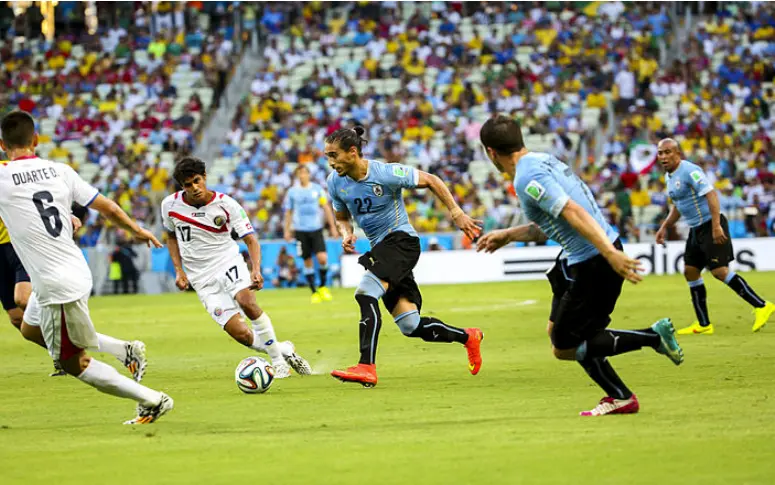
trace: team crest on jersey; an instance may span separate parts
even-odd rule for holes
[[[537,201],[541,200],[545,193],[545,188],[538,182],[532,179],[525,188],[525,192],[532,198]]]
[[[373,188],[373,192],[375,196],[380,197],[383,195],[383,189],[381,185],[374,185]]]
[[[219,317],[223,314],[223,310],[219,307],[216,307],[214,311],[214,315],[217,317]]]
[[[676,190],[680,189],[680,180],[676,180],[675,183],[675,188]]]
[[[216,226],[219,227],[223,226],[225,224],[226,220],[224,216],[219,215],[215,217],[213,221]]]

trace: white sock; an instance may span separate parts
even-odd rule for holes
[[[257,319],[251,322],[254,330],[254,343],[252,348],[257,349],[256,344],[261,345],[269,355],[273,362],[277,361],[280,362],[284,361],[283,356],[272,325],[271,321],[266,312],[265,312]],[[258,341],[255,340],[257,336]]]
[[[107,335],[97,333],[98,339],[98,351],[104,353],[109,353],[118,359],[123,365],[127,357],[126,346],[127,342],[122,340],[117,339]]]
[[[158,405],[161,399],[161,393],[140,384],[129,378],[122,375],[113,367],[97,360],[92,357],[88,366],[78,377],[81,381],[94,387],[100,391],[114,396],[132,399],[144,406],[151,407]]]

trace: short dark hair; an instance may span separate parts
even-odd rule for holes
[[[485,147],[491,148],[501,155],[507,155],[519,151],[525,147],[519,123],[515,119],[502,115],[498,115],[488,119],[482,127],[480,133],[480,140]]]
[[[353,128],[342,128],[335,131],[325,139],[325,143],[332,143],[337,142],[340,148],[344,151],[349,151],[352,147],[356,147],[358,155],[362,157],[362,147],[366,140],[362,137],[365,133],[365,128],[362,126],[356,126]]]
[[[197,175],[206,176],[206,165],[201,159],[194,157],[184,157],[178,161],[174,169],[173,176],[177,183],[182,186],[185,181]]]
[[[0,123],[0,132],[2,132],[2,139],[7,149],[11,149],[26,148],[32,145],[35,132],[35,122],[33,118],[29,113],[19,110],[15,110],[6,115]]]

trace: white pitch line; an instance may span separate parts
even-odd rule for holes
[[[452,312],[473,312],[478,311],[499,310],[512,309],[516,307],[527,306],[532,305],[537,303],[537,300],[526,300],[522,301],[519,301],[494,305],[462,307],[453,307],[443,311]]]

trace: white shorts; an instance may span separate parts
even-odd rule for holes
[[[198,297],[215,322],[223,328],[233,316],[242,312],[235,299],[237,293],[251,286],[250,272],[241,255],[225,265],[203,286],[197,285],[196,288]]]
[[[36,293],[33,291],[30,295],[28,301],[27,306],[24,313],[23,320],[27,325],[38,327],[40,326],[41,312],[41,307],[38,301]]]
[[[31,325],[39,325],[41,329],[48,351],[54,360],[67,360],[86,348],[95,350],[99,347],[97,333],[91,320],[88,305],[88,296],[76,301],[64,304],[40,305],[37,300],[31,297],[25,312],[25,322]]]

